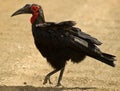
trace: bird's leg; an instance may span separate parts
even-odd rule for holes
[[[50,76],[54,74],[60,70],[56,69],[46,75],[44,80],[43,84],[46,84],[49,80],[49,84],[53,84],[52,83],[50,80]]]
[[[58,88],[58,86],[62,86],[61,83],[61,82],[63,75],[65,67],[61,69],[60,73],[56,87],[57,86]]]

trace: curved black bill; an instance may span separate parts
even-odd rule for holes
[[[32,12],[31,11],[31,7],[30,9],[31,5],[32,4],[26,4],[24,7],[18,10],[11,15],[11,17],[21,14],[31,14]]]
[[[21,14],[25,13],[23,8],[22,8],[18,10],[11,15],[11,17]]]

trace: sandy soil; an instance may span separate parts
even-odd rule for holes
[[[120,91],[120,54],[120,0],[0,0],[1,5],[0,12],[0,28],[1,26],[0,33],[0,91]],[[10,15],[15,11],[27,3],[37,3],[43,6],[45,15],[46,21],[55,21],[57,22],[65,20],[73,20],[77,22],[77,26],[81,28],[83,31],[88,33],[94,36],[104,43],[99,47],[104,51],[113,54],[117,56],[116,67],[114,68],[108,66],[94,59],[88,57],[82,62],[78,64],[74,64],[70,62],[67,64],[62,83],[64,84],[64,88],[54,88],[57,78],[58,74],[54,75],[51,79],[54,84],[50,85],[44,85],[42,84],[44,76],[53,69],[51,67],[36,49],[33,42],[33,38],[31,32],[31,25],[29,21],[30,15],[23,15],[11,18]]]

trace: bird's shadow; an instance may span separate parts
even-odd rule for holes
[[[98,88],[94,87],[41,87],[27,86],[0,86],[0,91],[62,91],[67,90],[65,91],[69,90],[67,91],[72,90],[76,90],[74,91],[79,90],[83,90],[81,91],[86,90],[91,90],[89,89],[94,90]]]

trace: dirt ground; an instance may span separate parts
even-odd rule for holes
[[[1,5],[0,6],[0,91],[120,91],[120,34],[120,0],[0,0]],[[33,38],[31,32],[31,25],[29,21],[31,15],[23,15],[11,18],[11,14],[18,9],[27,3],[35,3],[39,4],[43,7],[45,15],[46,21],[53,21],[57,22],[67,20],[73,20],[77,22],[76,26],[81,28],[84,32],[88,33],[102,41],[104,43],[100,47],[102,51],[113,54],[117,56],[116,67],[114,68],[108,66],[92,58],[88,57],[82,62],[78,64],[74,64],[68,61],[62,82],[65,88],[54,88],[57,79],[58,73],[51,78],[54,84],[50,85],[48,84],[44,86],[42,83],[44,78],[46,74],[52,70],[51,66],[45,61],[47,60],[43,58],[35,47],[33,42]]]

